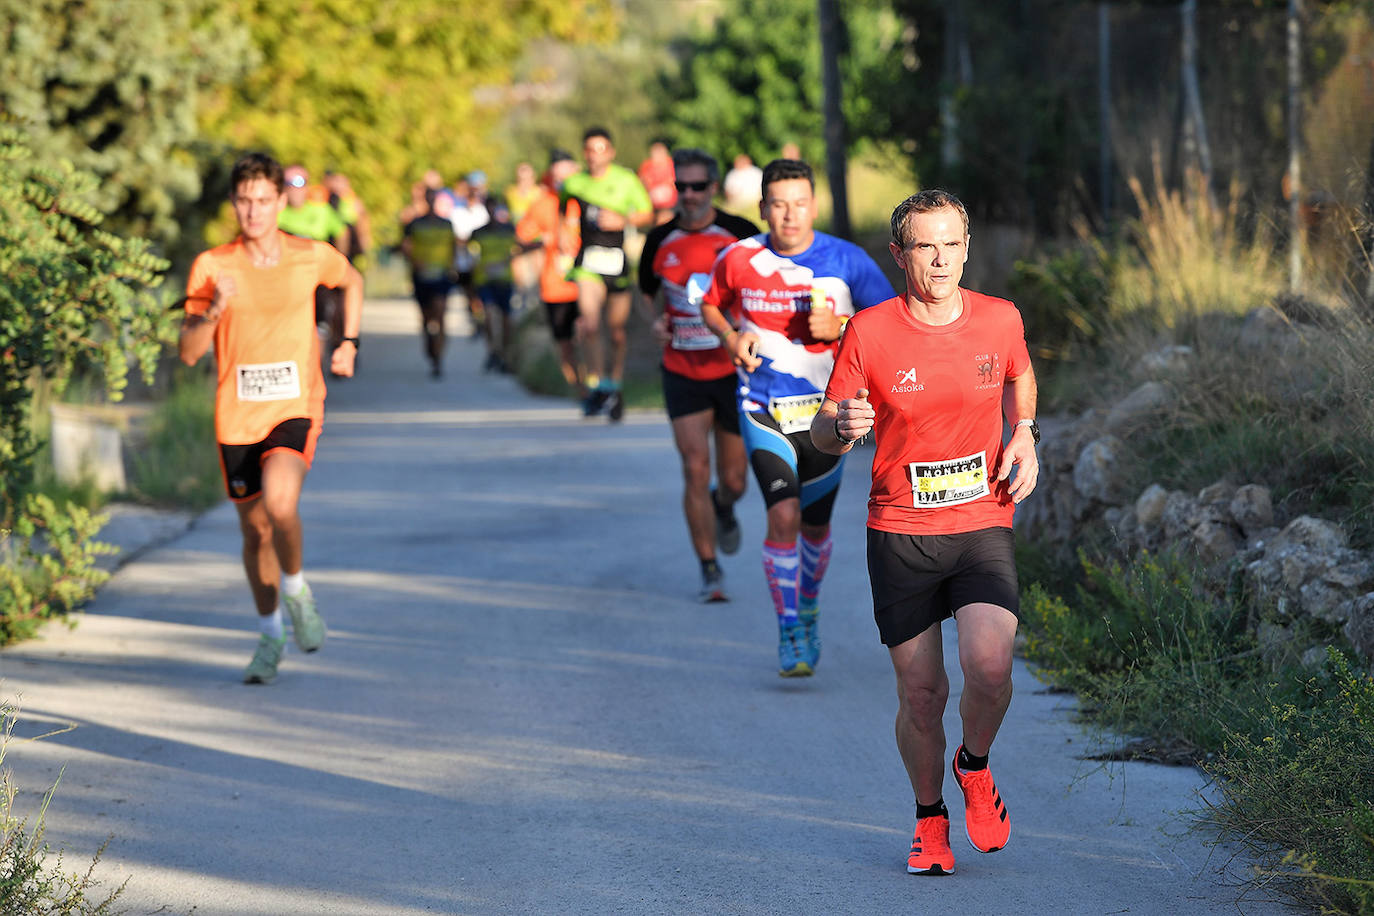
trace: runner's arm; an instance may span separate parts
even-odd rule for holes
[[[838,403],[829,398],[825,399],[812,421],[810,432],[812,442],[822,452],[833,455],[843,455],[849,451],[870,432],[873,426],[875,411],[866,399],[867,389],[860,389],[853,398],[848,398]]]
[[[228,305],[229,300],[236,292],[236,283],[232,275],[220,276],[216,281],[205,277],[205,282],[198,281],[199,264],[193,265],[191,291],[186,303],[187,309],[179,334],[179,357],[188,366],[195,364],[211,347],[217,325]],[[194,301],[197,311],[191,311],[191,306]]]
[[[1031,494],[1038,480],[1038,460],[1034,438],[1029,427],[1016,425],[1020,419],[1035,419],[1037,404],[1037,385],[1032,366],[1028,364],[1024,372],[1010,380],[1003,393],[1003,414],[1013,427],[1011,437],[1003,451],[1003,458],[998,475],[998,481],[1008,480],[1015,466],[1016,475],[1009,492],[1014,503],[1019,503]]]
[[[349,377],[353,376],[358,347],[348,338],[358,338],[360,331],[364,287],[362,275],[351,265],[347,265],[344,278],[337,288],[343,291],[344,318],[343,323],[343,340],[331,355],[330,365],[331,371],[340,376]]]

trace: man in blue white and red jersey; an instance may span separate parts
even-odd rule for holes
[[[664,399],[684,474],[683,506],[693,547],[701,565],[702,584],[699,597],[704,602],[728,600],[715,550],[735,554],[740,544],[740,529],[732,507],[744,491],[747,461],[737,419],[735,363],[701,319],[701,298],[718,252],[739,239],[756,234],[754,223],[716,209],[712,202],[720,184],[718,160],[699,149],[679,149],[672,154],[676,198],[674,218],[649,233],[639,263],[639,286],[652,299],[662,292],[663,312],[655,321],[655,331],[664,343],[662,366]],[[714,429],[717,487],[711,487],[711,434]]]
[[[810,167],[797,159],[771,161],[763,170],[761,213],[769,231],[733,244],[718,257],[702,305],[703,320],[720,339],[738,368],[741,433],[767,507],[767,534],[763,546],[763,564],[779,625],[779,674],[790,677],[812,675],[819,657],[818,592],[831,553],[830,518],[842,473],[843,458],[824,454],[811,443],[810,422],[820,405],[844,324],[856,311],[893,297],[893,288],[871,257],[853,243],[815,231],[814,177]]]

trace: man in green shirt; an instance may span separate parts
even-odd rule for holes
[[[310,199],[307,170],[301,165],[293,165],[284,169],[286,204],[279,216],[278,227],[288,234],[330,243],[348,257],[348,225],[338,211],[325,200]],[[315,290],[316,323],[328,339],[328,345],[324,352],[333,352],[342,338],[343,303],[336,290],[321,286]]]
[[[624,415],[621,387],[627,352],[626,324],[631,310],[631,276],[624,246],[625,229],[632,225],[640,229],[652,223],[654,215],[650,197],[634,171],[614,163],[615,150],[608,130],[594,126],[585,132],[583,151],[587,169],[566,179],[560,191],[563,213],[567,215],[569,201],[576,201],[579,207],[580,243],[569,278],[577,282],[579,311],[590,392],[583,406],[585,415],[592,416],[605,409],[613,422]],[[600,329],[603,311],[613,353],[608,376]],[[571,240],[572,223],[565,224],[565,235]],[[563,249],[571,253],[572,243],[568,240]]]

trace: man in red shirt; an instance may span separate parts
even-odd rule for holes
[[[907,866],[910,873],[950,874],[955,864],[948,842],[949,814],[942,797],[945,737],[941,721],[950,689],[943,661],[941,621],[954,616],[964,683],[960,706],[964,737],[951,766],[965,799],[965,823],[969,841],[980,853],[1000,850],[1009,839],[1010,817],[988,769],[989,750],[1011,700],[1012,646],[1020,612],[1011,527],[1015,504],[1029,496],[1038,481],[1036,387],[1019,312],[1011,302],[959,288],[969,240],[967,212],[947,191],[927,190],[908,198],[893,212],[891,254],[906,276],[906,293],[856,315],[847,325],[822,404],[810,428],[813,441],[823,452],[843,454],[872,430],[877,434],[868,520],[868,560],[876,624],[890,653],[898,683],[897,743],[916,797],[917,826]],[[1003,442],[1003,417],[1013,433]]]
[[[716,159],[700,149],[678,149],[670,159],[676,175],[677,214],[649,233],[640,259],[639,286],[651,299],[661,292],[664,311],[655,322],[655,331],[664,342],[662,365],[664,399],[684,474],[683,506],[693,547],[701,564],[702,584],[699,597],[703,602],[728,600],[715,550],[732,555],[739,549],[741,533],[733,508],[744,490],[747,459],[739,424],[736,401],[737,378],[733,360],[702,320],[702,297],[718,252],[739,239],[757,234],[754,224],[740,217],[718,211],[712,203],[719,186],[719,166]],[[714,432],[717,486],[711,488],[711,440]]]

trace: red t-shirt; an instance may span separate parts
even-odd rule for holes
[[[697,380],[713,380],[735,374],[735,365],[715,335],[705,325],[701,316],[701,300],[718,253],[739,239],[757,234],[754,223],[718,210],[714,222],[702,230],[690,231],[681,228],[677,217],[649,232],[640,260],[639,285],[651,299],[661,287],[664,291],[665,312],[670,323],[673,338],[664,348],[663,365],[668,371]]]
[[[1020,313],[1011,302],[962,289],[963,311],[953,323],[939,327],[925,324],[912,317],[902,295],[860,312],[847,325],[825,396],[836,403],[867,387],[875,413],[875,453],[867,526],[878,530],[912,535],[953,534],[993,527],[1011,527],[1014,508],[1007,483],[995,480],[1003,456],[1003,385],[1026,371],[1030,364]]]

